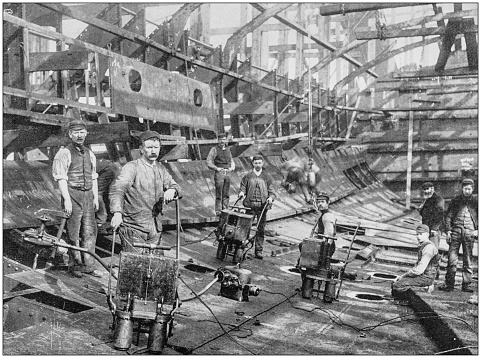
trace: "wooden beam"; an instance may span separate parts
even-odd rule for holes
[[[393,72],[392,77],[396,79],[406,79],[411,78],[415,79],[420,78],[426,78],[426,77],[434,79],[438,78],[443,80],[443,77],[447,79],[451,76],[477,76],[479,70],[475,69],[471,69],[468,67],[464,67],[460,68],[446,69],[442,71],[438,71],[433,68],[425,68],[421,70],[417,71]]]
[[[72,119],[65,116],[60,115],[44,114],[30,111],[11,108],[5,108],[4,106],[3,111],[4,118],[7,115],[28,118],[30,122],[42,124],[56,126],[60,126],[65,125]]]
[[[377,91],[397,91],[401,92],[406,91],[437,91],[441,92],[445,91],[449,94],[449,90],[453,89],[463,92],[478,91],[478,79],[474,77],[469,79],[465,78],[443,80],[439,78],[440,82],[424,79],[423,81],[422,79],[410,81],[403,81],[397,80],[377,82],[372,84],[365,90],[361,92],[364,95],[369,94],[369,88],[372,87]]]
[[[290,21],[286,18],[277,14],[274,18],[290,27],[294,29],[305,36],[308,36],[308,30]],[[333,52],[339,49],[327,42],[322,40],[318,37],[311,33],[310,36],[311,40],[329,50]],[[357,67],[361,67],[362,65],[361,63],[350,56],[344,54],[340,56],[340,57]],[[260,11],[264,11],[265,7],[257,3],[250,3],[253,7]],[[380,77],[373,71],[369,70],[365,72],[376,78]]]
[[[379,31],[356,31],[355,33],[357,40],[365,40],[380,39],[382,35],[382,39],[393,38],[408,37],[427,36],[444,35],[449,30],[445,27],[428,27],[430,28],[408,29],[389,29],[383,30],[381,35]],[[459,30],[459,33],[470,34],[474,34],[478,33],[478,27],[474,25],[470,26],[467,26]]]
[[[477,18],[478,14],[477,8],[472,10],[458,11],[445,14],[441,12],[439,12],[432,16],[422,17],[408,20],[403,22],[388,26],[387,30],[398,30],[425,24],[431,22],[437,22],[437,27],[444,27],[444,19],[453,19],[472,16]],[[437,10],[436,5],[433,5]]]
[[[398,112],[419,111],[424,111],[428,112],[439,111],[444,111],[465,110],[476,110],[480,107],[476,106],[468,106],[446,107],[432,107],[428,106],[424,107],[404,107],[382,108],[374,108],[374,110],[378,110],[392,112]]]
[[[223,64],[225,68],[229,69],[233,60],[237,53],[241,42],[244,37],[256,29],[272,17],[276,15],[292,5],[291,3],[280,3],[272,6],[268,8],[262,12],[251,21],[240,28],[228,39],[224,48],[223,56],[224,56]]]
[[[10,87],[3,86],[3,93],[9,95],[36,100],[49,104],[57,105],[58,104],[86,111],[92,113],[102,112],[100,113],[114,114],[111,108],[86,104],[82,103],[72,100],[68,100],[60,98],[42,95]]]
[[[341,48],[333,52],[328,56],[325,57],[318,63],[311,68],[311,75],[318,72],[327,66],[333,61],[337,59],[343,55],[367,43],[367,41],[360,41],[356,40]],[[302,80],[307,76],[309,71],[307,71],[302,75]]]
[[[353,71],[347,76],[336,84],[333,89],[334,91],[338,91],[340,92],[343,87],[355,78],[366,71],[366,69],[376,66],[381,63],[391,58],[400,53],[402,53],[421,46],[425,46],[437,42],[440,38],[431,38],[433,39],[428,39],[414,43],[403,46],[401,48],[383,53],[377,56],[372,60],[362,66],[354,71]]]
[[[264,102],[240,102],[224,103],[224,115],[249,115],[256,114],[256,115],[263,114],[273,114],[274,112],[273,105],[273,101],[268,101]]]
[[[200,7],[203,3],[185,3],[180,9],[174,13],[169,21],[170,26],[169,28],[174,40],[173,44],[176,48],[178,45],[188,20],[192,12]]]
[[[89,56],[89,51],[62,51],[58,52],[30,52],[30,65],[29,72],[42,71],[50,71],[73,70],[84,70],[88,68]]]
[[[358,12],[384,9],[388,8],[407,7],[426,5],[426,3],[365,3],[341,3],[334,5],[327,5],[319,6],[320,15],[325,16],[343,14],[354,12]]]
[[[406,208],[410,210],[411,198],[411,188],[412,166],[413,140],[414,124],[414,118],[413,111],[409,111],[408,138],[407,163],[406,186]]]
[[[37,148],[52,147],[67,145],[70,141],[63,129],[59,128],[55,130],[44,127],[39,128],[8,130],[3,130],[3,149],[8,152],[22,150],[27,147]],[[128,122],[120,122],[101,124],[88,122],[88,133],[85,144],[113,143],[126,142],[130,141],[129,125]]]
[[[219,74],[223,74],[232,78],[248,83],[256,84],[260,87],[299,99],[304,97],[291,91],[289,91],[278,89],[262,83],[258,83],[254,80],[244,76],[217,66],[209,64],[199,60],[193,60],[189,57],[179,53],[172,53],[171,49],[148,39],[142,36],[130,33],[129,39],[137,38],[137,42],[144,44],[160,51],[168,53],[175,57],[185,61],[189,61],[193,64]],[[86,43],[82,41],[73,39],[56,32],[48,30],[40,26],[33,24],[4,12],[3,16],[3,20],[32,30],[37,33],[42,34],[48,37],[64,41],[67,44],[75,44],[87,49],[90,49],[104,55],[109,56],[114,58],[119,55],[114,52]],[[109,27],[110,31],[115,31],[115,27]],[[96,20],[97,26],[101,26]],[[122,36],[123,31],[121,35],[119,32],[119,36]]]
[[[476,85],[468,85],[466,86],[455,86],[446,88],[428,89],[426,92],[427,95],[438,95],[453,94],[457,93],[474,92],[478,92],[478,86]]]

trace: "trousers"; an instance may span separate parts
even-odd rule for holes
[[[229,209],[229,198],[230,184],[231,182],[229,174],[228,175],[226,171],[222,170],[215,173],[214,177],[215,189],[215,211],[218,212],[224,209]]]
[[[392,289],[392,293],[393,297],[402,297],[405,292],[414,287],[423,287],[432,285],[434,281],[434,277],[430,277],[426,275],[419,275],[417,276],[408,276],[404,277],[393,283],[391,287]]]
[[[68,188],[72,203],[72,212],[70,217],[66,222],[69,244],[86,249],[91,252],[95,252],[95,248],[97,236],[97,227],[93,202],[93,194],[92,190],[84,191]],[[77,271],[81,270],[85,272],[91,272],[95,270],[95,260],[91,255],[72,249],[68,249],[69,262],[68,264],[73,270]]]
[[[449,246],[447,271],[445,278],[447,287],[454,287],[460,247],[463,249],[463,258],[462,285],[466,286],[470,284],[472,279],[473,269],[472,261],[473,259],[473,248],[474,240],[471,235],[471,231],[465,229],[460,227],[454,227],[451,234],[451,242]]]

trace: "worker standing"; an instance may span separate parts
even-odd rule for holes
[[[180,196],[179,194],[180,188],[162,164],[157,161],[160,152],[161,140],[159,133],[152,131],[145,131],[140,136],[140,151],[142,155],[139,159],[128,162],[122,169],[119,175],[111,187],[109,196],[110,202],[110,209],[113,214],[111,225],[115,231],[118,227],[123,251],[132,252],[138,251],[132,244],[137,243],[159,244],[161,240],[162,228],[161,216],[164,203],[168,203]]]
[[[442,227],[444,220],[444,198],[434,191],[434,184],[431,182],[426,182],[422,184],[423,196],[425,200],[419,209],[420,214],[422,218],[422,223],[428,226],[430,230],[429,234],[430,234],[429,238],[439,250],[439,245]]]
[[[215,189],[215,212],[216,216],[219,216],[221,210],[229,208],[229,198],[230,184],[231,182],[229,173],[235,170],[235,164],[230,150],[227,144],[227,135],[221,132],[218,136],[218,145],[211,148],[206,160],[208,168],[215,171],[214,177]]]
[[[445,278],[445,284],[440,286],[439,289],[449,292],[454,290],[455,280],[460,247],[462,247],[463,255],[462,291],[467,292],[474,292],[470,286],[473,272],[473,248],[474,242],[478,237],[478,199],[477,195],[473,195],[474,180],[465,178],[462,182],[462,193],[452,199],[446,213],[445,221],[446,225],[447,243],[449,244],[447,272]]]
[[[261,155],[257,155],[252,158],[253,170],[242,178],[238,198],[243,199],[243,205],[251,209],[250,211],[254,216],[258,223],[255,238],[255,258],[263,259],[263,246],[264,240],[267,210],[270,208],[276,196],[274,192],[271,178],[263,172],[263,158]]]
[[[53,177],[57,182],[62,196],[61,201],[63,209],[70,216],[66,223],[69,244],[94,252],[97,235],[97,226],[95,214],[99,206],[97,185],[96,158],[92,151],[84,145],[86,137],[88,133],[86,123],[81,120],[72,120],[68,126],[68,133],[71,143],[58,151],[54,158],[52,170]],[[95,259],[89,254],[75,250],[69,248],[68,253],[69,258],[68,269],[73,276],[79,278],[85,273],[97,277],[102,277],[101,271],[96,270]]]

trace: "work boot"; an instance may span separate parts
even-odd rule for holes
[[[262,252],[256,252],[255,254],[255,258],[260,259],[262,260],[264,256],[263,256]]]
[[[454,288],[453,286],[450,286],[446,284],[443,284],[438,286],[438,290],[439,290],[447,292],[451,292],[455,289]]]
[[[475,291],[468,285],[462,285],[462,291],[465,292],[473,293]]]

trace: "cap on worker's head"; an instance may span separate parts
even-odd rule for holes
[[[70,121],[68,125],[68,129],[71,130],[79,130],[86,129],[86,122],[82,120],[78,119],[73,119],[75,120]]]
[[[417,226],[416,231],[416,233],[429,233],[429,231],[430,231],[428,226],[424,224]]]
[[[218,139],[223,139],[227,138],[227,134],[225,133],[219,133],[217,136]]]
[[[465,186],[467,186],[469,185],[474,186],[474,181],[471,179],[463,179],[462,184],[463,188]]]
[[[329,195],[327,194],[328,193],[323,191],[318,194],[317,193],[316,200],[317,201],[318,201],[322,199],[326,200],[328,203],[330,200]]]
[[[425,182],[422,184],[422,188],[423,190],[429,188],[434,187],[434,184],[431,182]]]
[[[258,154],[256,156],[255,154],[252,158],[252,162],[253,162],[257,160],[261,160],[263,161],[264,159],[262,155]]]
[[[143,144],[146,140],[154,138],[158,139],[160,142],[161,138],[160,135],[158,132],[149,130],[144,132],[140,135],[140,143]]]

